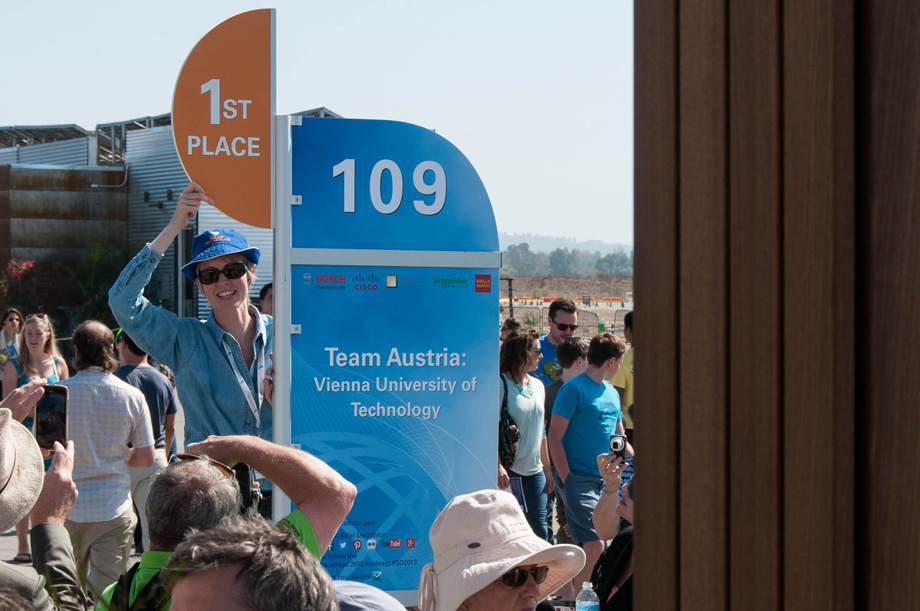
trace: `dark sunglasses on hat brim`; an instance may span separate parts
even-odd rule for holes
[[[191,461],[200,460],[205,461],[216,468],[226,477],[235,477],[235,470],[228,466],[207,456],[182,453],[178,453],[171,456],[170,461],[172,463],[180,461]]]

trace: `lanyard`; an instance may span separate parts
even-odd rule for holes
[[[264,347],[258,352],[257,359],[258,364],[257,369],[256,392],[258,397],[258,404],[253,396],[248,384],[238,369],[226,337],[222,338],[222,345],[232,369],[236,376],[238,382],[257,424],[257,428],[261,434],[260,406],[262,399],[262,394],[261,390],[263,381],[265,376],[264,351]]]

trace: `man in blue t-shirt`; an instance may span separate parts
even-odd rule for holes
[[[564,499],[568,528],[573,541],[583,548],[587,557],[585,568],[575,579],[576,584],[590,580],[590,574],[605,544],[599,540],[591,520],[593,512],[603,490],[604,483],[597,466],[597,456],[609,452],[610,436],[614,434],[625,435],[618,393],[606,381],[613,377],[621,364],[626,347],[614,334],[607,332],[596,336],[591,340],[588,350],[588,365],[586,371],[567,382],[559,390],[553,406],[548,439],[550,453],[555,471],[556,487]],[[632,447],[627,445],[627,455],[633,455]]]
[[[578,327],[577,320],[578,316],[576,306],[569,298],[560,298],[553,301],[550,306],[548,316],[549,330],[547,334],[541,337],[541,358],[535,375],[547,386],[561,377],[562,372],[556,357],[556,348],[566,339],[572,336]]]

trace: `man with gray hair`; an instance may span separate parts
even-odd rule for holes
[[[211,530],[194,532],[179,545],[167,568],[174,582],[171,611],[192,611],[202,609],[252,609],[258,611],[273,611],[279,609],[292,609],[308,611],[338,611],[339,607],[331,578],[316,558],[287,530],[275,525],[256,515],[229,519]]]
[[[220,437],[212,436],[204,441],[188,445],[184,455],[154,476],[146,506],[150,536],[151,551],[144,552],[138,565],[102,593],[99,608],[125,609],[134,608],[160,609],[167,603],[164,576],[161,571],[184,538],[192,531],[209,531],[241,511],[241,492],[229,465],[247,464],[281,489],[295,503],[296,509],[281,521],[281,525],[294,534],[304,549],[318,559],[326,549],[352,506],[357,489],[325,463],[304,451],[278,445],[254,436],[241,435]]]

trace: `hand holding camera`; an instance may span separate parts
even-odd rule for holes
[[[628,464],[623,457],[613,453],[603,454],[597,456],[597,461],[599,472],[605,482],[605,490],[618,490],[620,486],[620,479],[622,474],[628,466]]]

